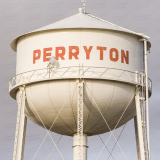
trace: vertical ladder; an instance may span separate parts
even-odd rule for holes
[[[77,117],[77,129],[78,141],[79,145],[78,150],[78,160],[83,160],[83,82],[82,80],[78,80],[78,101],[77,114],[78,112]]]

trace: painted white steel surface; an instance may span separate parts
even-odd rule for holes
[[[84,154],[83,151],[83,103],[84,99],[83,95],[84,91],[83,85],[84,86],[83,82],[84,83],[82,80],[78,80],[77,83],[78,83],[77,87],[78,87],[77,91],[78,89],[77,97],[78,95],[77,108],[78,113],[77,116],[77,127],[78,143],[79,143],[78,146],[78,153],[77,151],[78,155],[77,160],[84,160],[83,155]]]
[[[137,121],[138,135],[139,144],[140,156],[140,160],[145,160],[145,154],[144,141],[143,126],[142,128],[143,123],[142,125],[143,120],[141,115],[141,111],[140,100],[139,89],[138,91],[137,89],[135,98],[136,104],[136,111],[137,117],[136,115]]]
[[[84,29],[82,28],[94,29],[98,29],[109,30],[118,31],[124,33],[129,33],[134,36],[135,35],[139,36],[143,38],[149,38],[149,37],[143,34],[134,32],[109,22],[101,19],[92,15],[88,14],[84,14],[80,13],[78,14],[77,14],[67,18],[54,23],[38,29],[33,31],[19,36],[14,39],[11,43],[11,48],[15,51],[17,51],[17,40],[21,37],[28,34],[33,33],[50,30],[65,29],[72,29],[79,28]]]
[[[20,87],[19,93],[17,99],[18,105],[18,109],[17,122],[16,127],[15,142],[14,147],[13,160],[23,160],[24,152],[25,139],[26,133],[27,117],[26,117],[24,112],[25,108],[25,91],[24,87]]]
[[[66,19],[44,27],[29,33],[20,36],[14,39],[11,43],[11,48],[15,51],[17,51],[17,63],[16,72],[20,77],[18,81],[24,78],[22,73],[27,72],[28,77],[31,76],[28,71],[42,69],[47,67],[48,62],[44,62],[44,48],[50,48],[51,56],[56,57],[55,51],[57,47],[63,47],[65,51],[64,59],[60,59],[56,61],[56,67],[81,66],[86,66],[114,68],[113,73],[110,74],[112,78],[119,77],[117,69],[126,70],[132,72],[142,72],[143,68],[143,43],[138,40],[141,37],[149,38],[145,35],[133,32],[91,15],[90,14],[86,15],[81,13]],[[87,135],[90,136],[104,133],[119,127],[137,115],[137,122],[141,160],[144,160],[144,152],[142,128],[141,118],[140,115],[139,93],[137,90],[135,100],[134,98],[136,86],[133,84],[125,83],[125,80],[121,82],[116,81],[116,79],[105,80],[101,78],[85,79],[84,77],[84,83],[83,104],[80,105],[83,106],[83,121],[82,125],[83,145],[83,160],[87,160]],[[37,124],[54,132],[65,135],[74,136],[74,160],[77,160],[77,154],[79,154],[79,144],[77,141],[77,100],[77,78],[60,79],[47,81],[34,82],[38,80],[33,78],[34,83],[30,83],[26,84],[26,95],[24,112],[27,117]],[[79,48],[78,60],[73,56],[70,60],[69,46],[75,46]],[[19,158],[22,154],[23,148],[21,140],[17,151]],[[37,59],[33,60],[35,50],[39,50],[41,56]],[[85,48],[93,47],[90,54],[89,58],[87,58]],[[122,60],[122,50],[124,54],[128,55],[128,60]],[[117,56],[114,51],[112,59],[110,57],[111,48],[117,51]],[[100,53],[99,47],[105,47],[103,53]],[[99,111],[103,114],[103,116],[109,127],[107,127]],[[22,134],[17,136],[20,140],[24,138]],[[17,100],[20,94],[19,90],[16,94]],[[127,109],[122,118],[121,116],[127,107]],[[112,60],[118,56],[118,60],[114,61]],[[117,124],[120,117],[121,117],[121,121]],[[149,87],[146,84],[147,92]],[[101,69],[100,74],[104,71]],[[45,57],[50,59],[50,56]],[[99,72],[97,68],[96,73]],[[64,106],[63,110],[60,109]],[[97,108],[98,105],[99,110]]]
[[[17,63],[16,72],[17,74],[33,70],[45,68],[47,67],[48,62],[43,62],[43,49],[46,48],[52,47],[52,56],[55,56],[55,48],[61,46],[65,47],[65,57],[64,55],[65,60],[61,60],[61,57],[58,61],[58,67],[79,66],[79,64],[86,66],[103,67],[116,68],[135,72],[136,71],[141,72],[143,68],[143,42],[138,42],[138,36],[132,36],[129,34],[123,34],[118,32],[99,30],[75,29],[71,30],[66,30],[52,31],[37,33],[31,35],[27,35],[22,37],[18,40],[17,49]],[[71,61],[69,58],[69,46],[79,46],[79,52],[78,59],[73,58]],[[117,48],[119,55],[118,53],[119,58],[117,62],[110,61],[110,48]],[[129,51],[129,64],[123,63],[121,63],[121,50]],[[40,59],[35,61],[35,64],[33,64],[33,51],[38,49],[42,50],[41,51],[41,55]],[[94,46],[90,54],[90,59],[86,59],[86,54],[83,46],[89,47],[90,46]],[[100,50],[97,49],[97,45],[98,46],[106,47],[106,51],[104,51],[103,56],[103,60],[100,60]],[[116,55],[113,53],[113,57]]]
[[[136,142],[137,156],[137,160],[140,160],[140,154],[139,141],[138,129],[137,120],[137,116],[135,116],[134,119],[135,135]]]
[[[75,134],[73,136],[73,160],[82,160],[80,159],[79,158],[79,154],[78,156],[79,151],[79,147],[78,136],[79,135]],[[88,148],[87,143],[87,135],[85,134],[83,134],[83,145],[82,150],[83,148],[83,160],[87,160],[87,146]]]
[[[60,134],[73,136],[73,134],[77,133],[77,92],[76,79],[74,80],[63,80],[51,81],[39,83],[32,84],[26,86],[26,95],[27,95],[25,112],[26,116],[34,122],[38,124],[43,127],[41,122],[35,110],[36,109],[47,128],[49,129],[63,105],[64,107],[57,119],[51,131],[55,132]],[[83,130],[88,136],[93,135],[104,133],[110,131],[106,125],[96,106],[95,101],[103,114],[111,129],[114,129],[118,121],[124,110],[133,96],[135,92],[135,85],[127,84],[119,82],[98,80],[84,80],[84,93],[83,123]],[[129,105],[127,110],[124,115],[117,127],[119,127],[124,124],[131,119],[136,115],[135,104],[134,97]],[[19,93],[18,91],[17,97]]]
[[[48,62],[43,62],[43,52],[44,48],[51,48],[51,52],[52,56],[55,56],[55,48],[63,46],[65,50],[64,60],[61,59],[57,60],[57,67],[79,66],[79,65],[99,67],[104,67],[115,68],[134,72],[136,71],[141,72],[143,68],[143,43],[138,41],[139,36],[121,32],[115,32],[108,30],[84,29],[62,29],[64,30],[49,31],[45,31],[24,36],[19,39],[17,43],[17,64],[16,73],[18,74],[33,70],[45,68],[47,67]],[[42,125],[33,108],[36,108],[41,118],[48,129],[49,129],[63,104],[66,98],[68,98],[64,108],[57,119],[54,126],[54,127],[50,130],[60,134],[73,136],[77,131],[77,89],[73,89],[76,83],[76,79],[74,80],[60,80],[44,82],[28,85],[26,87],[26,92],[27,96],[25,112],[26,116],[36,123],[42,126]],[[110,131],[104,122],[92,98],[94,98],[112,130],[115,126],[135,91],[135,85],[112,81],[96,80],[85,80],[84,89],[84,119],[83,121],[84,131],[88,136],[104,133]],[[136,115],[135,104],[134,100],[132,100],[125,114],[117,127],[119,127],[131,119]],[[69,59],[69,46],[79,46],[79,52],[78,59],[75,58]],[[116,62],[111,61],[110,56],[110,52],[111,48],[116,48],[118,51],[118,61]],[[121,61],[121,49],[125,52],[129,51],[129,64],[123,63]],[[33,51],[39,49],[41,52],[41,57],[33,63]],[[86,54],[83,46],[89,47],[90,46],[94,46],[90,54],[90,59],[86,59]],[[107,47],[103,54],[103,61],[100,57],[100,50],[97,49],[98,46],[103,47]],[[114,70],[112,71],[116,73],[118,71]],[[116,57],[115,53],[112,57]]]
[[[148,151],[148,159],[150,160],[150,139],[149,124],[149,110],[148,95],[148,88],[147,90],[148,86],[148,73],[147,62],[148,64],[147,59],[147,42],[148,41],[144,40],[144,50],[145,64],[145,70],[146,80],[145,78],[146,82],[146,115],[147,119],[146,117],[147,121],[147,137]]]

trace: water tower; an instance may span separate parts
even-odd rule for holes
[[[79,9],[79,13],[70,17],[44,27],[17,37],[11,43],[11,47],[17,54],[16,76],[12,77],[9,83],[9,92],[11,97],[17,100],[18,106],[18,111],[13,160],[22,160],[24,151],[25,137],[27,118],[46,129],[53,132],[64,135],[73,136],[73,140],[74,160],[87,160],[87,136],[91,136],[109,132],[113,135],[114,130],[134,118],[135,122],[135,128],[138,160],[150,160],[149,125],[149,120],[148,99],[151,95],[152,84],[147,74],[147,52],[151,46],[147,36],[143,34],[134,32],[111,23],[86,13],[85,8],[85,2],[83,2],[83,9]]]

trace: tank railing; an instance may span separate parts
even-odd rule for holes
[[[17,75],[10,79],[9,84],[9,90],[17,86],[23,85],[27,83],[33,83],[33,82],[46,80],[53,79],[81,78],[85,78],[102,79],[115,80],[127,82],[136,84],[140,85],[143,84],[145,85],[144,77],[143,73],[132,72],[130,71],[120,69],[104,67],[100,67],[82,66],[68,66],[70,67],[54,68],[55,67],[41,69],[25,72]],[[149,90],[152,91],[152,82],[149,78],[148,81]],[[137,77],[137,81],[136,79]]]

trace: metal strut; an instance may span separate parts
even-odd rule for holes
[[[83,160],[83,82],[82,80],[78,80],[78,104],[77,113],[78,111],[77,120],[78,118],[77,123],[77,129],[78,141],[79,145],[78,150],[78,160]]]
[[[149,160],[149,157],[147,153],[148,153],[148,147],[147,149],[148,139],[146,138],[145,129],[146,131],[144,112],[145,106],[143,106],[145,98],[144,97],[143,90],[144,78],[144,74],[142,74],[141,79],[142,87],[138,87],[138,84],[136,87],[137,89],[135,98],[136,104],[136,109],[137,115],[134,119],[135,127],[136,143],[137,147],[137,154],[138,160]],[[136,80],[134,81],[138,82],[139,81],[138,76],[138,74],[136,74]]]
[[[145,94],[146,98],[146,115],[147,129],[147,141],[148,147],[147,145],[148,153],[148,160],[150,160],[150,140],[149,125],[149,110],[148,95],[148,75],[147,60],[147,41],[148,40],[144,39],[144,54],[145,68],[145,78],[146,90],[145,88],[146,96]]]
[[[137,91],[135,99],[136,99],[136,104],[137,116],[133,119],[135,119],[135,128],[136,136],[137,152],[138,160],[150,160],[150,148],[149,123],[149,113],[148,96],[148,79],[147,62],[147,49],[150,49],[151,45],[147,47],[147,41],[144,37],[143,39],[138,40],[141,41],[143,41],[144,45],[144,64],[145,74],[142,74],[142,78],[141,82],[142,82],[141,86],[142,86],[140,90],[140,87],[138,91]],[[136,77],[136,82],[138,82],[138,77]],[[145,86],[145,89],[142,87]],[[142,92],[146,91],[145,92],[145,93]],[[146,102],[143,101],[146,100]],[[144,105],[145,103],[145,107]]]
[[[24,87],[19,87],[20,90],[18,102],[18,109],[17,120],[16,127],[15,140],[14,147],[13,160],[23,160],[24,154],[25,137],[26,133],[27,118],[24,113],[25,103],[25,96],[26,98],[25,91],[25,87],[23,86]]]
[[[146,160],[145,151],[145,144],[144,140],[143,127],[143,118],[141,112],[142,107],[141,104],[140,95],[140,91],[138,90],[137,89],[135,98],[136,104],[136,109],[137,115],[134,119],[135,125],[136,141],[137,147],[137,152],[138,160]]]

